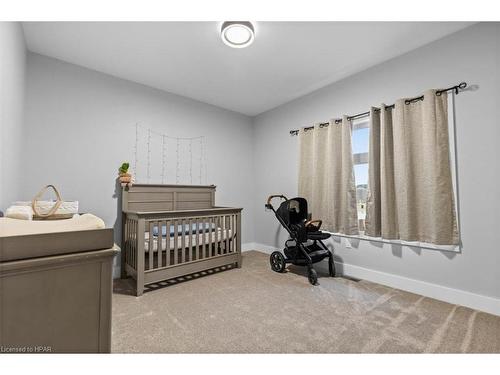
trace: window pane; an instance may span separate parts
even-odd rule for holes
[[[352,146],[353,154],[362,153],[367,153],[369,148],[369,128],[363,128],[361,129],[356,129],[352,131]]]
[[[366,163],[364,164],[360,164],[354,165],[355,180],[356,186],[363,186],[366,188],[368,184],[368,164]]]
[[[366,215],[366,204],[368,193],[368,164],[359,164],[354,166],[355,179],[356,189],[357,205],[358,213],[358,220],[360,220],[360,230],[363,230],[364,222]]]
[[[370,131],[369,124],[366,120],[363,122],[353,124],[352,139],[352,146],[355,165],[354,164],[354,169],[356,190],[357,208],[358,222],[360,233],[364,233],[364,224],[366,216],[366,207],[368,195],[368,163],[369,141]]]

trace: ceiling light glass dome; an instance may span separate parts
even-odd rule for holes
[[[254,27],[252,23],[248,21],[227,21],[222,24],[220,33],[222,41],[227,45],[233,48],[243,48],[249,46],[254,41],[255,35]]]

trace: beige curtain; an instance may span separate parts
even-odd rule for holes
[[[379,236],[389,239],[424,242],[440,245],[458,245],[458,235],[450,161],[447,106],[447,93],[436,97],[435,90],[429,90],[424,93],[424,100],[406,104],[404,98],[397,101],[393,110],[382,106],[380,111],[371,109],[369,164],[369,193],[367,205],[366,234],[372,236]]]
[[[308,130],[302,129],[299,133],[299,195],[307,199],[309,204],[309,209],[314,219],[323,219],[323,229],[336,233],[353,234],[358,234],[356,199],[351,141],[351,124],[345,115],[342,122],[337,125],[333,119],[328,126],[315,125],[314,129]]]

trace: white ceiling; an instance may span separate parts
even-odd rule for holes
[[[256,22],[256,41],[246,49],[231,49],[221,42],[218,30],[220,23],[216,22],[28,22],[23,24],[27,45],[30,51],[49,56],[115,76],[188,97],[251,116],[258,114],[374,65],[402,54],[468,26],[470,23],[460,22]]]

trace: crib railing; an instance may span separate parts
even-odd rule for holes
[[[132,212],[124,214],[123,241],[122,248],[124,249],[125,263],[128,274],[132,274],[140,282],[143,274],[146,282],[165,277],[148,277],[148,273],[170,269],[180,266],[236,254],[241,254],[241,209],[225,208],[211,208],[213,209],[144,213]]]

